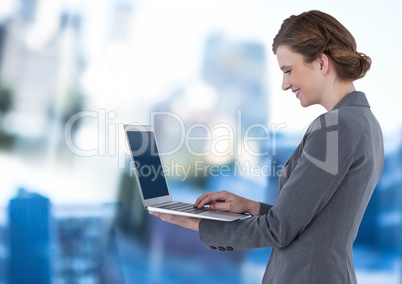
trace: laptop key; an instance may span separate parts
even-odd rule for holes
[[[180,212],[191,213],[195,213],[195,214],[204,212],[210,209],[206,208],[201,208],[203,209],[195,208],[192,204],[186,203],[177,202],[173,204],[169,204],[164,206],[160,206],[161,208],[168,209]]]

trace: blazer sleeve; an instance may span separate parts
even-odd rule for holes
[[[273,206],[265,203],[260,202],[260,206],[259,213],[258,215],[262,215],[267,214],[269,210],[269,209]]]
[[[266,247],[286,247],[306,228],[314,217],[319,213],[332,197],[347,173],[354,159],[354,151],[355,147],[353,138],[354,132],[340,121],[336,123],[329,123],[324,127],[326,118],[319,116],[305,135],[302,142],[303,150],[292,172],[284,184],[276,202],[273,206],[261,203],[260,211],[262,215],[232,222],[223,222],[207,220],[201,220],[199,227],[200,239],[207,248],[228,247],[232,250]]]

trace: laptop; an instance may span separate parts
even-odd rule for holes
[[[239,214],[225,211],[213,210],[206,206],[202,209],[194,208],[193,204],[177,201],[173,201],[172,197],[163,168],[161,158],[158,149],[155,135],[151,126],[135,125],[124,125],[124,128],[131,155],[136,179],[144,207],[146,210],[177,215],[221,221],[233,221],[252,216],[249,214]]]

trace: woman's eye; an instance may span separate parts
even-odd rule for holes
[[[291,70],[288,70],[283,73],[287,74],[290,74],[291,72]]]

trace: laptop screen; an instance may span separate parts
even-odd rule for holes
[[[128,131],[127,134],[130,147],[134,162],[134,167],[135,167],[142,192],[144,200],[158,197],[167,196],[169,195],[169,193],[165,177],[163,172],[163,168],[157,147],[153,131]]]

